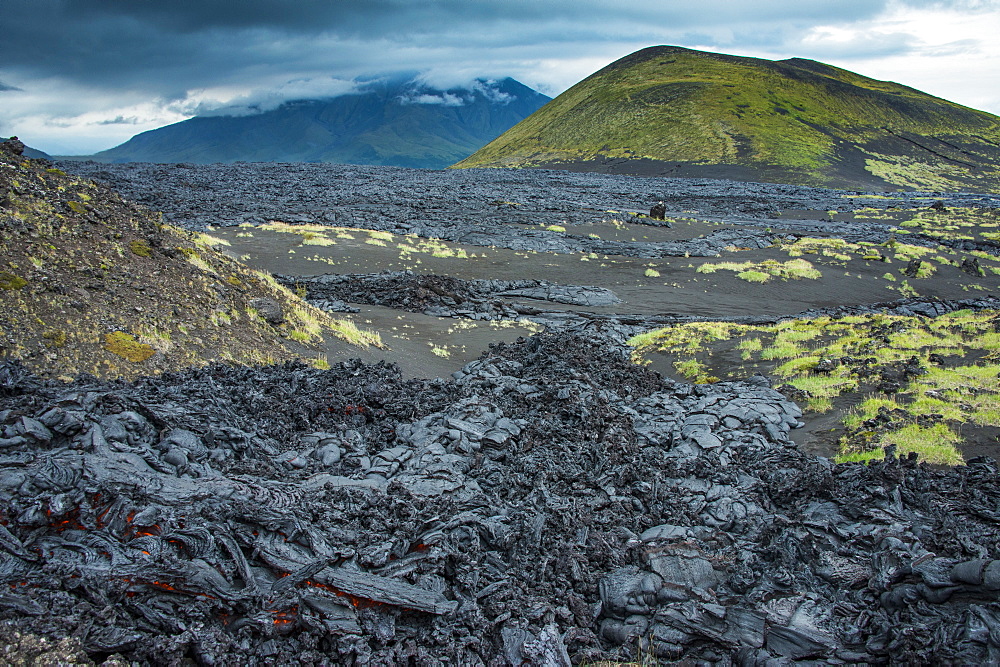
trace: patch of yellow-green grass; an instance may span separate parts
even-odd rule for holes
[[[4,271],[0,273],[0,289],[10,291],[19,290],[28,284],[28,281],[21,277],[9,272]]]
[[[763,348],[763,342],[761,338],[746,338],[737,345],[737,348],[741,350],[741,356],[743,360],[749,360],[755,357],[755,354],[760,352]]]
[[[931,368],[924,377],[926,382],[933,385],[939,389],[973,393],[988,389],[996,391],[1000,386],[1000,366],[994,365],[965,365],[949,368]]]
[[[870,396],[852,409],[845,415],[844,424],[848,429],[855,430],[860,428],[862,423],[875,417],[884,408],[888,410],[902,409],[902,405],[893,397]]]
[[[813,326],[810,320],[787,320],[776,325],[774,329],[777,333],[776,340],[783,342],[802,342],[812,340],[816,338],[820,335],[821,331],[819,327]]]
[[[939,348],[943,347],[959,349],[963,340],[959,336],[943,331],[935,330],[929,327],[919,326],[913,326],[889,335],[888,347],[905,350],[917,350],[925,348]]]
[[[129,248],[134,255],[142,257],[151,257],[152,253],[152,250],[147,241],[143,240],[134,240],[129,243]]]
[[[381,348],[384,347],[380,334],[377,332],[361,329],[351,320],[330,318],[330,320],[327,324],[328,328],[332,331],[339,337],[348,342],[358,346],[365,347],[372,346]]]
[[[647,268],[644,272],[645,277],[655,278],[661,276],[660,272],[653,268]]]
[[[842,418],[848,434],[843,442],[844,461],[879,457],[886,444],[897,444],[902,452],[915,451],[925,460],[941,463],[955,460],[955,442],[960,442],[962,424],[1000,427],[1000,334],[996,325],[1000,317],[996,311],[973,312],[965,310],[933,318],[879,314],[805,320],[784,320],[773,325],[753,326],[714,322],[684,323],[644,334],[629,341],[637,347],[635,357],[642,363],[642,353],[659,352],[668,355],[678,372],[691,381],[704,381],[729,372],[712,361],[726,359],[725,350],[738,351],[743,360],[809,394],[805,408],[812,412],[828,411],[838,397],[874,387],[879,376],[871,370],[904,363],[914,356],[925,371],[893,396],[873,396],[863,400]],[[921,417],[934,416],[955,435],[936,448],[928,440],[933,434],[946,435],[940,428],[931,428]],[[827,358],[841,361],[827,373],[814,372],[819,361]],[[866,427],[861,424],[879,414],[880,408],[890,412],[889,421],[879,420]],[[932,354],[948,359],[943,367],[929,360]],[[959,354],[970,361],[953,367]]]
[[[804,255],[819,255],[842,261],[852,260],[853,254],[861,254],[861,246],[838,238],[812,238],[806,237],[798,239],[792,243],[781,243],[777,245],[791,257],[800,257]]]
[[[933,368],[924,376],[916,380],[908,390],[914,393],[931,391],[951,405],[953,409],[948,412],[949,418],[953,417],[955,406],[960,412],[955,421],[966,421],[986,426],[1000,426],[1000,364],[984,364],[982,365],[967,365],[950,368]]]
[[[961,437],[945,424],[941,423],[935,423],[927,426],[914,423],[903,427],[902,429],[884,434],[878,442],[883,446],[896,445],[898,455],[904,455],[911,452],[918,454],[921,460],[929,463],[943,465],[961,465],[964,461],[956,445],[961,441]]]
[[[950,421],[962,421],[967,417],[962,409],[955,403],[928,396],[925,392],[921,391],[925,387],[915,382],[907,389],[906,393],[913,394],[911,402],[907,406],[912,413],[920,415],[940,414],[943,419]]]
[[[792,341],[782,340],[776,339],[774,343],[761,349],[760,358],[763,361],[771,361],[783,359],[789,359],[800,356],[805,350]]]
[[[976,335],[968,342],[969,347],[981,349],[990,352],[995,352],[1000,351],[1000,332],[996,331],[986,331]]]
[[[743,271],[736,274],[737,277],[748,282],[755,283],[765,283],[770,279],[770,275],[761,271],[751,270]]]
[[[153,356],[157,352],[152,346],[138,341],[130,334],[120,331],[116,331],[111,333],[105,334],[104,341],[104,349],[128,361],[135,363],[143,362]]]
[[[817,414],[823,414],[832,411],[834,406],[832,400],[829,398],[813,396],[807,399],[806,406],[804,407],[804,411]]]
[[[217,271],[209,262],[205,260],[199,252],[193,248],[182,247],[180,250],[188,263],[209,274],[218,275]]]
[[[746,325],[724,322],[694,322],[669,326],[636,335],[627,342],[639,352],[650,350],[665,352],[676,352],[683,351],[694,352],[702,349],[705,344],[717,341],[726,340],[742,335],[752,328]]]
[[[808,392],[813,396],[819,398],[834,398],[845,392],[856,391],[859,385],[858,380],[855,378],[832,375],[824,375],[812,374],[799,376],[789,380],[789,384],[801,390]]]
[[[566,227],[561,225],[552,224],[544,227],[545,230],[555,232],[566,232]]]
[[[324,235],[311,233],[302,234],[302,245],[308,245],[325,247],[329,246],[336,245],[336,241]]]
[[[774,374],[784,378],[801,375],[814,369],[822,358],[817,355],[806,355],[793,358],[778,366],[774,370]]]
[[[809,262],[799,257],[785,262],[779,262],[775,260],[765,260],[761,262],[731,262],[703,263],[695,270],[699,273],[710,274],[720,271],[733,271],[739,278],[752,282],[762,283],[776,277],[783,280],[794,279],[818,279],[823,275]]]
[[[675,362],[674,367],[682,377],[696,384],[704,384],[718,382],[719,378],[710,374],[706,365],[695,359],[688,359],[681,361]]]
[[[199,246],[210,248],[217,246],[229,246],[232,244],[227,240],[204,233],[195,233],[193,239],[194,243]]]
[[[414,242],[415,239],[407,238],[405,242],[397,244],[400,254],[401,259],[407,259],[413,254],[429,254],[433,257],[438,258],[450,258],[465,259],[471,257],[464,248],[454,248],[446,243],[434,238],[426,239],[422,239],[418,242]]]
[[[963,189],[963,178],[969,174],[966,168],[939,162],[931,164],[906,156],[894,156],[870,153],[871,157],[866,160],[865,168],[871,174],[899,187],[923,190],[958,191]]]
[[[894,259],[903,262],[907,262],[911,259],[923,257],[937,251],[933,248],[896,242],[894,246]]]

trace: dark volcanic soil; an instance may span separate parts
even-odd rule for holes
[[[212,166],[72,163],[65,168],[105,180],[137,200],[162,211],[171,222],[194,228],[216,225],[213,234],[231,244],[226,250],[257,268],[294,278],[327,274],[339,275],[337,295],[324,286],[321,303],[337,311],[359,308],[358,325],[379,330],[391,349],[378,355],[401,365],[406,376],[447,375],[476,357],[486,342],[506,333],[484,327],[458,328],[440,316],[479,320],[516,315],[549,326],[591,315],[629,320],[631,333],[682,317],[717,318],[791,315],[811,309],[885,302],[909,296],[954,300],[995,292],[1000,284],[997,242],[951,222],[970,211],[998,213],[1000,198],[994,195],[923,193],[866,193],[730,181],[632,177],[535,170],[478,170],[430,171],[341,165],[253,164]],[[384,271],[404,271],[472,281],[535,280],[569,289],[587,285],[609,290],[618,300],[584,305],[506,295],[503,307],[459,306],[402,297],[384,280],[377,289],[373,279]],[[762,285],[739,278],[735,270],[706,271],[718,263],[787,263],[795,257],[809,261],[822,277],[772,279]],[[906,278],[906,254],[892,248],[896,240],[931,250],[941,266],[928,278]],[[842,239],[863,246],[845,255],[821,252],[794,256],[790,246],[803,237]],[[899,226],[920,215],[946,230]],[[960,267],[971,258],[983,265],[982,275],[974,277]],[[645,215],[662,200],[667,221]],[[281,232],[259,228],[268,221],[288,222]],[[343,358],[340,350],[329,351],[330,359]]]

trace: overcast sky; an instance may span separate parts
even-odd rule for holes
[[[417,69],[432,84],[454,87],[478,77],[511,77],[552,96],[612,61],[646,46],[666,44],[774,59],[797,57],[816,59],[880,79],[893,80],[972,107],[1000,114],[1000,0],[520,0],[0,0],[0,136],[19,135],[27,144],[53,154],[87,154],[121,143],[136,133],[224,107],[254,104],[271,107],[286,99],[331,96],[351,90],[354,79]]]

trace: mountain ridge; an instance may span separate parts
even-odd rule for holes
[[[94,160],[113,162],[145,161],[154,162],[230,163],[240,161],[286,162],[324,162],[430,168],[443,168],[475,151],[544,104],[549,98],[508,77],[497,81],[478,80],[471,89],[459,88],[440,90],[411,81],[394,80],[368,83],[355,92],[324,100],[291,100],[274,109],[253,114],[200,116],[139,134],[120,145],[93,155]]]
[[[1000,117],[963,106],[897,83],[881,81],[816,61],[798,58],[774,61],[667,46],[639,50],[595,72],[455,167],[548,167],[577,171],[727,178],[846,188],[957,190],[962,189],[997,190],[1000,173]]]

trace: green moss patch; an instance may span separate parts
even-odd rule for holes
[[[105,335],[104,349],[131,362],[137,363],[145,361],[154,355],[156,351],[152,346],[138,341],[130,334],[120,331],[116,331]]]
[[[818,279],[823,276],[809,261],[799,258],[783,262],[775,260],[765,260],[761,262],[734,262],[704,263],[696,269],[698,273],[710,274],[722,270],[735,272],[738,278],[754,283],[764,283],[774,278],[785,280],[792,279]]]
[[[141,257],[151,257],[152,253],[152,249],[146,241],[142,240],[133,240],[128,244],[131,251],[134,254]]]
[[[882,448],[894,444],[900,453],[915,452],[925,461],[945,465],[960,464],[962,437],[977,427],[1000,428],[1000,312],[985,310],[977,312],[958,311],[935,318],[878,314],[786,320],[773,325],[761,326],[716,322],[694,322],[662,328],[632,338],[636,361],[646,362],[653,353],[665,356],[677,373],[694,382],[741,378],[756,371],[780,378],[785,393],[802,402],[805,410],[819,413],[833,410],[834,400],[854,402],[855,407],[846,411],[841,419],[840,461],[857,461],[882,457]],[[735,355],[745,363],[737,370],[731,360]]]
[[[28,284],[28,281],[10,272],[0,272],[0,289],[7,290],[18,290],[24,287]]]

